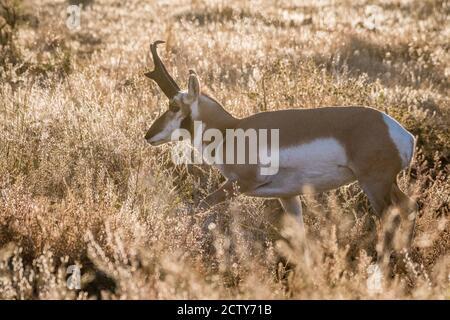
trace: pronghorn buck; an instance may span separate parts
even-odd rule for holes
[[[157,45],[164,41],[156,41],[150,45],[155,68],[144,75],[155,81],[169,99],[169,108],[152,124],[145,137],[148,143],[155,146],[170,141],[172,133],[177,129],[184,128],[196,135],[200,132],[193,132],[193,121],[200,121],[205,125],[201,130],[217,129],[222,132],[228,129],[279,129],[279,168],[274,175],[262,175],[259,170],[260,164],[221,164],[216,166],[227,180],[219,189],[206,197],[201,204],[202,209],[212,206],[224,200],[236,190],[248,196],[278,198],[285,212],[295,215],[303,230],[302,208],[299,195],[309,191],[322,192],[334,189],[357,180],[368,198],[373,208],[379,217],[389,216],[384,214],[391,205],[399,210],[393,210],[397,213],[384,230],[383,252],[391,251],[393,234],[402,221],[408,226],[406,239],[410,240],[412,236],[416,210],[415,203],[398,188],[397,181],[397,174],[409,165],[413,157],[415,142],[414,137],[395,120],[386,114],[369,107],[327,107],[312,109],[293,109],[258,113],[242,119],[236,118],[229,113],[216,101],[201,92],[199,79],[195,72],[190,71],[187,91],[182,91],[167,71],[157,53]],[[227,142],[226,137],[221,142],[224,146]]]

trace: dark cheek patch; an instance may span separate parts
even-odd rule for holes
[[[181,123],[180,128],[188,130],[192,138],[193,132],[193,123],[192,119],[190,115],[189,115],[183,119]]]

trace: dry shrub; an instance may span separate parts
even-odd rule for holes
[[[0,299],[103,298],[108,299],[241,298],[310,298],[353,299],[382,298],[449,299],[450,243],[448,222],[450,191],[450,130],[448,29],[445,24],[449,8],[447,1],[375,1],[371,4],[346,2],[321,6],[312,1],[299,6],[287,1],[250,5],[235,1],[223,5],[214,1],[172,2],[116,1],[96,0],[83,7],[81,29],[71,31],[65,27],[65,9],[69,2],[35,1],[35,23],[18,23],[2,48],[15,46],[17,62],[1,60],[0,121]],[[144,132],[167,102],[155,85],[141,76],[147,68],[148,44],[157,39],[168,40],[161,53],[178,82],[183,85],[189,68],[195,68],[204,86],[236,116],[245,116],[254,112],[290,108],[314,108],[327,105],[368,105],[389,113],[418,137],[417,155],[411,168],[399,176],[400,187],[416,198],[420,208],[413,249],[391,258],[392,274],[383,276],[373,263],[376,249],[375,233],[381,230],[361,189],[355,184],[320,195],[302,197],[309,242],[306,254],[295,223],[283,214],[277,202],[240,196],[203,213],[195,206],[224,179],[216,171],[204,166],[175,166],[170,159],[170,145],[151,149],[143,140]],[[81,291],[67,288],[67,268],[71,265],[81,266]],[[21,21],[31,21],[30,4],[21,4]]]

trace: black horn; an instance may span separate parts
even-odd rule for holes
[[[157,53],[157,45],[165,42],[163,41],[159,40],[154,42],[149,46],[151,51],[154,64],[154,70],[146,73],[145,72],[145,76],[155,81],[160,88],[169,99],[172,99],[180,90],[180,88],[168,72]]]

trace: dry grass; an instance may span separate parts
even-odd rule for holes
[[[184,1],[104,0],[85,1],[80,30],[70,31],[65,25],[65,11],[69,1],[32,0],[1,2],[18,4],[15,18],[0,8],[0,53],[0,299],[98,298],[159,299],[188,298],[321,298],[342,299],[390,298],[450,299],[450,236],[448,222],[450,189],[450,108],[449,1],[301,1],[253,2],[201,0]],[[204,214],[195,209],[197,202],[222,181],[218,173],[206,167],[176,167],[170,162],[169,147],[150,148],[143,139],[146,130],[167,102],[155,85],[141,75],[152,66],[148,58],[148,43],[161,38],[168,42],[161,54],[180,85],[186,82],[188,68],[195,68],[205,88],[238,117],[267,109],[312,108],[327,105],[368,105],[390,113],[418,137],[418,150],[412,169],[399,177],[401,188],[417,198],[420,208],[413,250],[392,260],[392,274],[382,279],[380,291],[370,286],[375,277],[370,275],[375,245],[370,236],[371,211],[357,184],[321,195],[304,198],[305,217],[312,256],[310,264],[305,263],[299,249],[295,226],[284,219],[275,201],[238,197]],[[66,266],[74,264],[82,266],[82,291],[71,291],[66,286]],[[205,235],[202,225],[207,217],[215,219],[215,226]],[[291,239],[290,247],[280,237]]]

